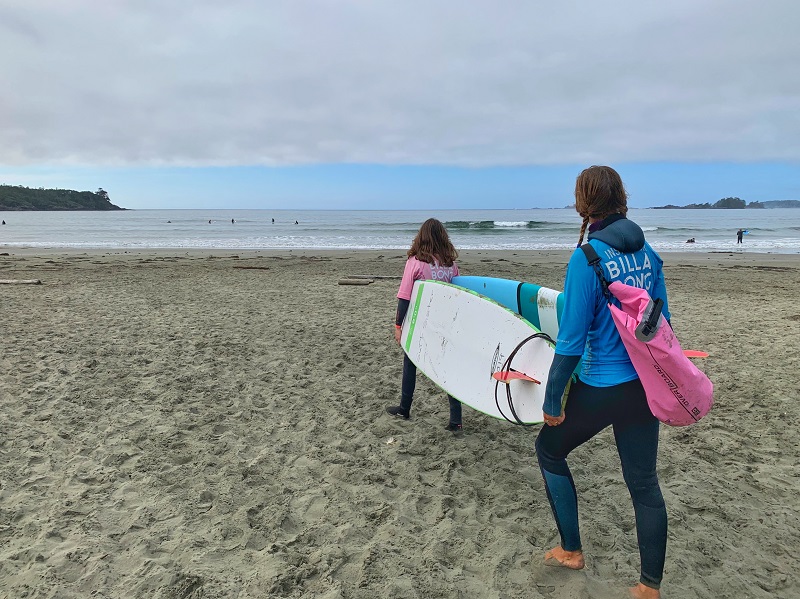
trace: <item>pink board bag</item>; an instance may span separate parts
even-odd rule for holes
[[[608,304],[614,322],[644,388],[650,410],[658,420],[672,426],[685,426],[696,422],[711,410],[713,403],[713,382],[685,356],[669,323],[659,314],[655,330],[643,332],[643,326],[647,325],[653,302],[646,290],[615,281],[608,285],[608,290],[621,302],[621,308]]]

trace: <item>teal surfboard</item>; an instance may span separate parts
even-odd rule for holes
[[[452,279],[452,284],[474,291],[491,299],[523,317],[541,331],[548,334],[554,341],[557,337],[563,311],[564,301],[564,293],[531,283],[492,277],[472,276],[459,276]]]

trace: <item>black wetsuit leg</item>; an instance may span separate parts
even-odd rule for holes
[[[548,497],[561,538],[562,549],[573,551],[581,548],[575,487],[566,459],[570,452],[608,426],[612,425],[626,483],[634,505],[641,563],[641,582],[653,588],[658,588],[663,574],[666,546],[667,523],[666,512],[656,473],[656,463],[659,424],[648,408],[643,388],[638,380],[606,388],[593,387],[579,381],[572,385],[565,409],[565,420],[559,427],[543,426],[536,442],[536,450]]]
[[[402,384],[401,389],[401,401],[400,406],[406,414],[410,414],[410,410],[412,404],[416,381],[416,367],[406,354],[404,355],[403,364]]]
[[[450,411],[450,423],[458,425],[462,424],[462,404],[456,399],[449,395],[448,396],[449,405]]]
[[[667,537],[667,513],[656,470],[659,428],[660,424],[647,407],[644,391],[641,388],[638,405],[647,409],[615,419],[613,431],[622,466],[623,475],[633,503],[640,556],[640,581],[647,586],[658,589],[662,579],[665,560]]]

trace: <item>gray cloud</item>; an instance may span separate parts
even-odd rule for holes
[[[498,2],[373,2],[339,0],[157,2],[74,0],[64,3],[28,0],[0,6],[0,162],[7,164],[128,165],[212,165],[347,162],[479,165],[649,161],[800,161],[800,38],[793,29],[800,20],[800,4],[787,0],[762,2],[679,0],[660,6],[629,0],[602,3]]]

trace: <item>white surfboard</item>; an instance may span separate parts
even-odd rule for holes
[[[401,342],[403,349],[414,364],[438,386],[466,405],[493,417],[525,423],[538,423],[543,421],[542,407],[549,370],[554,356],[554,346],[545,339],[535,338],[521,346],[511,362],[510,369],[515,372],[507,382],[498,383],[495,377],[507,359],[523,340],[539,332],[530,322],[490,299],[460,287],[436,281],[417,281],[413,288],[409,311],[403,324]],[[513,401],[508,403],[506,384]]]

